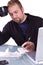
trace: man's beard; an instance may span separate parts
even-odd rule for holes
[[[17,23],[21,23],[22,21],[20,18],[18,19],[12,19]]]

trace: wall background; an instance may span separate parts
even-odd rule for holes
[[[20,0],[24,8],[24,12],[27,13],[37,16],[39,16],[43,18],[43,0]],[[2,31],[4,26],[6,25],[4,24],[8,24],[6,23],[11,20],[10,16],[8,15],[4,17],[0,17],[0,31]],[[7,5],[7,2],[10,0],[0,0],[0,7],[3,6]],[[11,38],[10,39],[7,43],[6,41],[6,44],[15,45],[16,45],[15,41]]]

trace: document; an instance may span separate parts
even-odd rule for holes
[[[29,52],[25,49],[20,47],[19,46],[15,52],[13,52],[9,51],[9,48],[6,49],[5,52],[0,52],[0,57],[20,57],[27,52]]]

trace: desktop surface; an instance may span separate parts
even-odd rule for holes
[[[22,48],[18,46],[12,46],[12,45],[2,45],[2,46],[0,46],[0,52],[5,52],[5,56],[4,53],[3,54],[4,56],[2,56],[0,55],[0,62],[1,60],[7,60],[8,61],[8,64],[7,65],[43,65],[43,64],[36,64],[35,63],[31,61],[30,57],[34,58],[35,57],[35,52],[32,53],[31,51],[31,53],[30,56],[28,56],[29,53],[27,54],[27,53],[24,53],[24,54],[18,55],[18,48]],[[33,54],[32,56],[31,54]],[[11,53],[8,53],[11,52]],[[11,54],[9,55],[9,54]],[[6,52],[5,51],[6,51]],[[13,53],[14,53],[14,54]],[[15,53],[16,53],[16,54]],[[17,55],[18,55],[18,56]],[[34,60],[35,60],[35,59]]]
[[[17,56],[15,55],[15,56],[12,56],[12,54],[10,54],[10,56],[7,56],[7,54],[9,54],[9,52],[14,53],[15,52],[15,53],[18,52],[17,48],[21,48],[19,46],[4,45],[0,46],[0,52],[3,53],[2,58],[0,54],[0,62],[1,60],[7,60],[8,61],[8,64],[7,65],[31,65],[29,64],[29,61],[25,53],[20,56]],[[5,55],[4,55],[4,52],[5,52]],[[8,48],[10,49],[8,50]],[[7,49],[7,50],[6,50]],[[6,52],[5,51],[6,51]],[[14,55],[14,54],[13,54]],[[4,55],[4,56],[3,55]]]

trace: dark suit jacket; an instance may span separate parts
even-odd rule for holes
[[[27,40],[34,42],[35,46],[37,45],[37,39],[38,33],[38,29],[43,26],[43,19],[39,17],[28,14],[26,14],[27,16],[28,28],[26,34],[27,32],[26,36],[24,35],[21,29],[17,23],[12,20],[5,25],[5,27],[4,27],[2,32],[0,32],[0,45],[4,44],[7,40],[8,41],[9,38],[11,37],[15,40],[17,44],[21,46],[24,42],[29,41]],[[13,43],[13,42],[12,41],[12,43]]]

